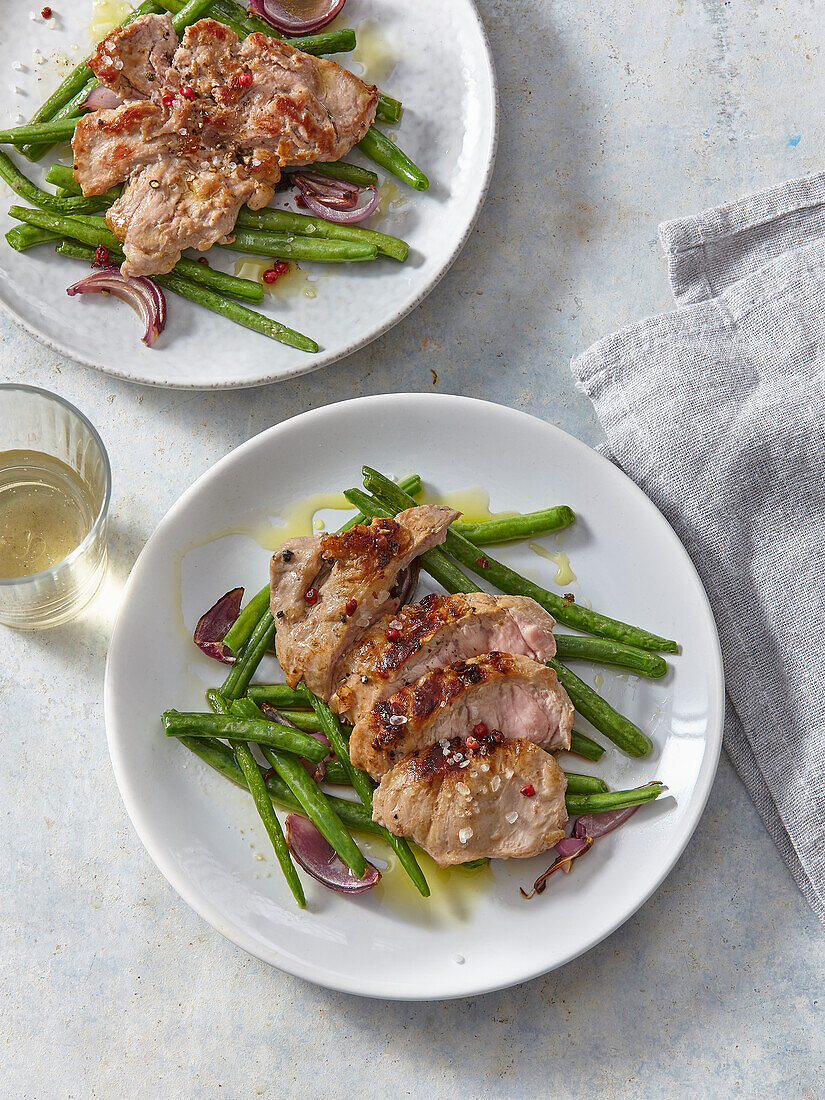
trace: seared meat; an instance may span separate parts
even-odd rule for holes
[[[376,704],[355,726],[350,739],[350,754],[353,762],[377,779],[405,755],[440,740],[468,736],[478,724],[498,730],[507,738],[531,740],[549,751],[569,747],[574,709],[564,689],[559,685],[554,671],[528,657],[494,652],[430,671],[412,686],[403,688],[387,699]]]
[[[276,652],[288,683],[293,687],[302,677],[311,690],[326,700],[332,695],[335,667],[343,652],[380,616],[397,611],[402,593],[395,589],[400,577],[414,559],[443,541],[448,527],[460,514],[448,507],[425,506],[408,509],[393,519],[374,519],[369,526],[359,524],[344,533],[289,539],[273,555],[271,565],[271,609],[277,620]]]
[[[538,604],[528,597],[471,593],[448,595],[428,595],[418,603],[406,605],[394,616],[386,616],[373,625],[343,657],[337,671],[342,676],[332,701],[333,708],[351,723],[357,722],[377,703],[437,667],[493,651],[526,655],[542,662],[554,656],[556,647],[552,631],[556,621]],[[387,633],[391,619],[399,634],[388,640]]]
[[[484,857],[528,857],[550,849],[563,837],[567,816],[565,804],[566,778],[554,758],[529,740],[498,740],[494,734],[477,740],[471,749],[459,738],[413,752],[384,775],[373,797],[373,819],[397,835],[411,837],[442,867]]]
[[[180,46],[169,16],[145,15],[127,27],[116,28],[98,46],[89,62],[100,82],[126,100],[122,107],[94,112],[79,120],[73,140],[75,177],[86,195],[99,194],[119,182],[128,181],[123,196],[112,206],[106,221],[124,245],[126,259],[121,269],[126,276],[169,272],[186,246],[204,250],[227,237],[244,202],[254,210],[269,203],[283,166],[338,160],[362,137],[375,117],[378,91],[331,61],[312,57],[258,32],[241,42],[227,26],[207,18],[187,28]]]

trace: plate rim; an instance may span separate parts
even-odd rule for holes
[[[554,971],[591,951],[631,918],[650,899],[677,865],[703,815],[718,768],[724,722],[724,674],[720,642],[711,606],[696,567],[666,517],[632,479],[607,458],[575,436],[535,415],[492,401],[459,395],[404,392],[356,397],[307,410],[267,428],[238,445],[202,473],[166,511],[135,560],[123,590],[111,634],[104,672],[104,718],[108,748],[117,786],[133,828],[157,869],[192,910],[231,942],[257,959],[293,976],[331,990],[364,997],[398,1001],[448,1000],[481,995],[512,987]],[[572,950],[552,966],[525,967],[509,979],[469,983],[449,992],[414,990],[389,993],[369,980],[342,981],[319,972],[318,967],[290,957],[268,958],[236,923],[228,923],[204,895],[193,899],[188,880],[174,862],[156,854],[143,835],[139,804],[128,784],[129,774],[120,754],[110,667],[132,588],[137,584],[150,548],[164,526],[226,466],[236,460],[240,453],[297,421],[323,420],[345,406],[394,402],[401,400],[423,405],[434,403],[492,407],[514,418],[535,421],[552,435],[561,436],[574,451],[587,452],[627,484],[644,508],[664,525],[664,530],[693,578],[714,645],[706,660],[712,672],[709,717],[705,751],[691,802],[666,864],[641,896],[624,909],[603,933],[584,948]]]
[[[26,319],[0,294],[0,311],[44,346],[81,366],[90,368],[104,375],[137,384],[159,389],[202,392],[248,389],[294,379],[334,364],[374,342],[397,325],[422,303],[443,279],[462,252],[475,227],[488,195],[496,162],[500,130],[500,100],[496,68],[489,37],[474,0],[463,0],[478,30],[490,85],[490,136],[482,185],[476,202],[463,233],[451,252],[423,287],[405,304],[383,322],[375,326],[358,339],[350,341],[339,350],[307,356],[306,365],[301,360],[292,367],[275,375],[266,375],[250,379],[209,383],[189,383],[163,379],[149,380],[126,370],[101,366],[92,359],[78,354],[61,341],[51,338]]]

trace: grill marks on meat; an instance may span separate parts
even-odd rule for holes
[[[531,598],[516,596],[497,596],[483,593],[445,595],[432,594],[375,623],[343,657],[338,670],[341,678],[331,705],[349,721],[355,723],[376,704],[402,687],[413,683],[432,669],[493,651],[526,655],[542,663],[555,655],[556,647],[552,630],[556,621]],[[391,619],[400,634],[395,640],[387,639],[386,632]]]
[[[227,237],[244,202],[256,210],[271,200],[283,166],[338,160],[360,140],[374,119],[378,92],[335,63],[312,57],[258,32],[241,42],[227,26],[207,18],[187,28],[180,46],[169,16],[145,15],[127,27],[116,28],[98,46],[89,62],[99,81],[126,100],[122,107],[90,113],[78,122],[73,140],[75,177],[86,195],[100,194],[118,182],[128,182],[123,195],[111,209],[106,222],[124,244],[126,259],[121,269],[125,276],[169,272],[187,246],[204,250]]]
[[[353,763],[366,770],[377,779],[405,755],[442,739],[468,735],[478,723],[500,731],[506,738],[530,740],[551,751],[569,747],[574,711],[568,696],[559,684],[554,671],[528,657],[494,652],[430,671],[413,685],[376,704],[366,716],[355,725],[350,741],[350,753]]]
[[[287,681],[293,687],[302,677],[311,691],[328,700],[336,681],[335,668],[343,653],[382,615],[396,613],[401,602],[394,590],[399,576],[415,559],[444,540],[446,530],[459,514],[450,507],[422,506],[405,510],[393,519],[374,519],[370,525],[358,524],[343,533],[289,539],[273,555],[270,568],[272,613],[277,619],[276,652]],[[308,603],[304,597],[311,587],[317,591],[317,603]],[[347,613],[347,604],[354,600],[357,606],[353,614]]]
[[[493,735],[477,739],[477,746],[470,750],[460,737],[410,753],[383,776],[373,796],[373,819],[397,835],[410,837],[443,867],[486,856],[505,858],[532,856],[553,847],[563,836],[567,815],[565,805],[566,778],[554,758],[529,740],[499,740]],[[535,790],[534,796],[522,796],[521,789],[529,784]]]

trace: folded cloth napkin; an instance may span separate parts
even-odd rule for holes
[[[720,633],[728,692],[724,745],[800,889],[825,923],[825,527],[825,176],[802,179],[660,227],[660,240],[668,258],[672,291],[681,309],[648,319],[605,338],[572,363],[575,378],[594,403],[614,459],[656,503],[681,538],[703,579]]]

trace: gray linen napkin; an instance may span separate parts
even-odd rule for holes
[[[681,309],[644,320],[600,341],[572,363],[573,374],[593,402],[614,458],[665,514],[691,555],[711,600],[721,640],[727,687],[725,746],[794,878],[820,919],[825,923],[825,689],[822,682],[825,635],[825,174],[796,181],[659,228],[674,294]]]

